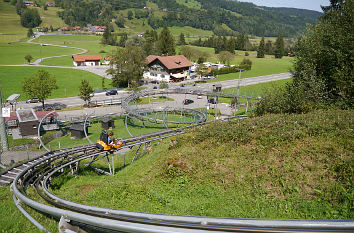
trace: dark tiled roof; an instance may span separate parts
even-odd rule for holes
[[[152,62],[156,59],[157,59],[165,66],[170,70],[172,69],[183,68],[193,66],[193,65],[184,55],[168,56],[161,56],[149,55],[146,59],[147,64],[153,63]]]

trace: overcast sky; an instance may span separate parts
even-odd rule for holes
[[[321,5],[325,5],[325,6],[329,5],[329,0],[239,0],[237,1],[247,2],[251,2],[259,6],[280,7],[288,7],[304,9],[315,10],[321,12],[322,12]]]

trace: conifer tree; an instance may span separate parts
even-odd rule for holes
[[[159,54],[170,55],[175,55],[175,44],[174,39],[167,27],[165,26],[161,32],[158,41],[157,46]]]
[[[130,9],[127,14],[128,19],[131,20],[133,19],[133,13]]]
[[[265,43],[264,38],[263,36],[260,42],[260,44],[257,51],[257,58],[264,58],[265,56]]]
[[[270,55],[274,54],[273,53],[273,48],[272,41],[268,40],[266,44],[265,45],[265,54]]]
[[[34,34],[32,28],[29,28],[27,33],[27,37],[32,37]]]
[[[282,57],[284,54],[284,40],[282,35],[279,35],[277,38],[275,45],[275,50],[274,52],[275,58],[282,58]]]
[[[186,44],[184,35],[182,32],[179,37],[179,45],[185,45]]]

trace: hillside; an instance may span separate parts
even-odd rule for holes
[[[62,197],[78,202],[106,207],[137,211],[185,215],[217,216],[243,218],[275,218],[314,219],[353,219],[352,202],[353,185],[352,180],[353,168],[352,131],[354,115],[352,111],[328,110],[299,115],[271,115],[227,123],[217,123],[201,127],[187,134],[163,141],[158,145],[153,145],[153,151],[124,169],[118,169],[117,177],[99,176],[95,172],[84,169],[79,177],[65,176],[52,181],[54,191]],[[171,145],[169,140],[177,140],[177,146]],[[123,158],[119,157],[116,162],[121,165]]]
[[[69,0],[56,0],[57,4],[61,6],[64,10],[59,16],[70,26],[93,24],[106,24],[114,21],[119,27],[124,28],[128,25],[132,25],[132,21],[137,22],[141,25],[149,26],[155,29],[165,26],[171,27],[176,26],[180,27],[189,26],[194,28],[212,31],[218,35],[233,35],[237,33],[242,33],[260,36],[276,36],[280,34],[289,37],[297,36],[307,25],[316,23],[321,13],[315,11],[287,8],[280,8],[260,7],[250,3],[222,0],[157,0],[145,1],[147,0],[122,1],[104,0],[100,2],[79,0],[74,2]],[[126,15],[127,10],[131,11],[131,16]]]

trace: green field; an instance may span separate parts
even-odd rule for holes
[[[30,77],[36,73],[40,69],[45,70],[56,77],[58,88],[60,89],[54,90],[50,98],[56,98],[73,96],[77,96],[79,92],[79,88],[82,79],[87,79],[92,87],[97,90],[101,88],[101,77],[89,72],[78,70],[71,69],[67,68],[58,68],[36,67],[0,67],[0,71],[1,75],[0,77],[3,91],[3,95],[5,99],[12,94],[16,93],[21,95],[20,100],[24,100],[28,99],[26,96],[22,95],[22,83],[25,78]],[[107,86],[111,83],[106,82]]]
[[[87,54],[98,54],[102,56],[102,60],[106,56],[108,56],[111,51],[115,49],[115,46],[105,45],[100,44],[101,36],[75,35],[46,35],[38,38],[34,40],[34,42],[41,43],[47,43],[59,45],[64,45],[68,46],[73,47],[83,48],[88,50]],[[66,57],[54,58],[44,60],[41,64],[46,65],[72,66],[73,66],[71,55]],[[99,53],[103,51],[105,53]]]
[[[252,69],[248,71],[245,71],[241,73],[241,78],[255,77],[258,76],[283,73],[288,72],[289,72],[292,67],[292,64],[293,58],[284,57],[283,59],[251,59],[253,63],[252,65]],[[215,79],[207,81],[210,82],[216,82],[220,81],[233,79],[237,79],[239,75],[239,73],[231,73],[229,74],[220,75]],[[242,59],[239,59],[240,63]]]
[[[281,88],[285,86],[288,83],[292,81],[291,77],[290,79],[287,79],[269,82],[252,85],[244,86],[240,86],[240,95],[252,96],[255,97],[262,96],[262,92],[263,94],[265,90],[269,90],[273,88]],[[222,92],[233,94],[236,94],[237,92],[237,88],[230,88],[222,90]]]
[[[0,43],[0,51],[1,49],[0,58],[0,64],[6,65],[19,64],[25,64],[25,61],[24,57],[29,54],[34,58],[32,62],[42,57],[56,56],[61,55],[67,54],[69,55],[75,53],[82,52],[82,50],[69,48],[64,48],[52,46],[43,46],[35,44],[31,44],[22,42],[16,42],[14,43]],[[72,65],[72,60],[71,56],[66,57],[71,60]],[[56,65],[54,62],[52,65]]]

